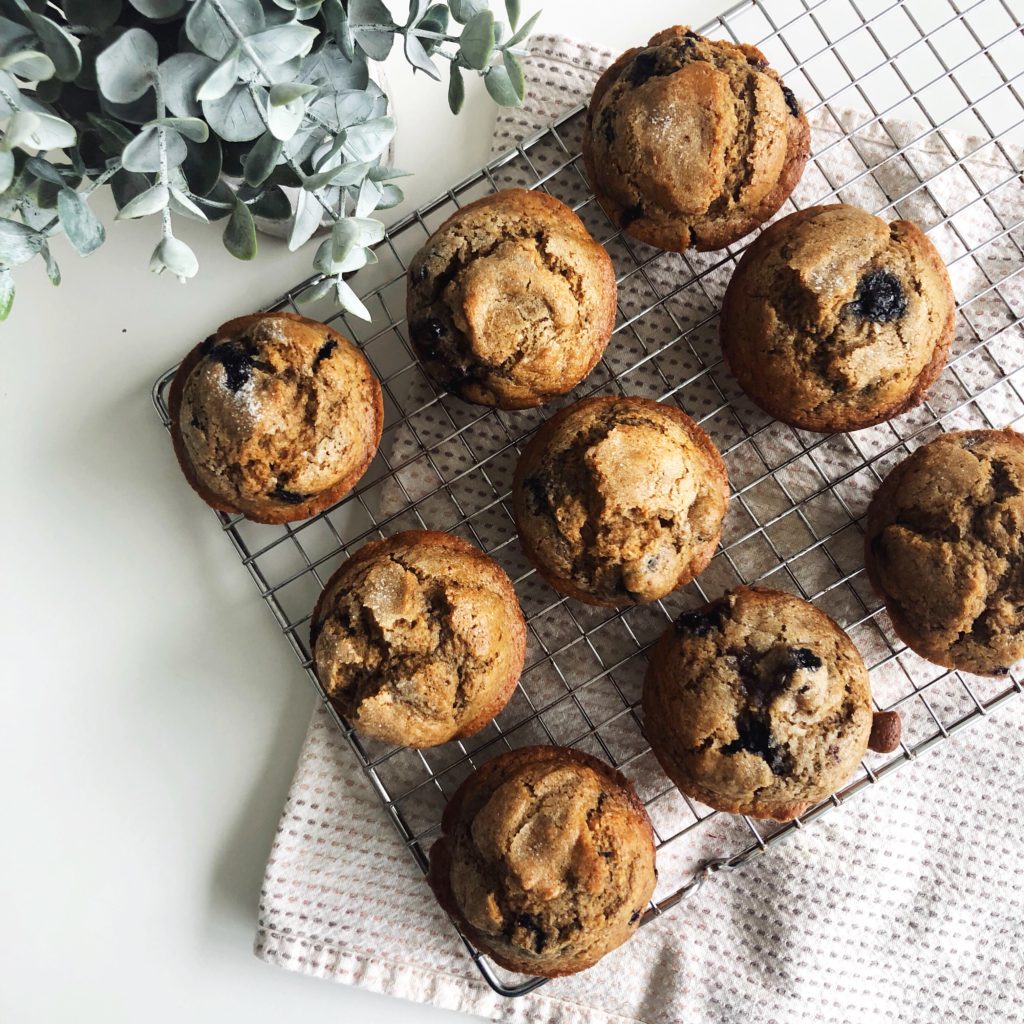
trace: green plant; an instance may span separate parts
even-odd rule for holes
[[[479,73],[496,103],[517,106],[526,88],[518,52],[538,16],[520,25],[519,0],[504,0],[510,34],[489,8],[489,0],[410,1],[407,21],[400,26],[379,0],[0,0],[0,320],[7,316],[15,294],[12,268],[39,256],[54,285],[61,277],[47,240],[61,230],[82,256],[102,245],[106,230],[87,202],[98,187],[111,187],[120,218],[160,217],[161,232],[149,269],[185,280],[199,271],[195,253],[173,233],[174,216],[224,222],[224,246],[240,260],[252,259],[258,251],[254,216],[292,222],[288,245],[294,250],[309,240],[326,218],[333,227],[314,258],[319,296],[334,291],[344,308],[367,319],[368,314],[343,277],[376,259],[371,247],[383,237],[384,226],[370,214],[392,207],[404,198],[394,180],[405,173],[388,166],[385,158],[395,131],[384,92],[371,80],[368,62],[385,60],[399,36],[408,62],[434,79],[442,78],[438,61],[449,62],[448,100],[453,113],[463,106],[465,72]]]

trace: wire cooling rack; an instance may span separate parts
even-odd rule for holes
[[[996,681],[945,671],[917,657],[899,642],[862,572],[860,521],[873,490],[893,465],[941,430],[1021,424],[1024,414],[1024,220],[1021,3],[1006,1],[775,0],[764,5],[747,1],[702,28],[702,33],[757,43],[804,103],[812,122],[814,155],[786,211],[820,202],[849,201],[885,216],[911,218],[927,230],[949,265],[960,307],[950,365],[923,405],[889,423],[855,433],[826,436],[801,432],[770,420],[743,397],[720,360],[716,322],[722,293],[743,245],[710,254],[666,254],[619,234],[591,198],[579,158],[583,112],[575,110],[394,226],[376,250],[380,261],[351,279],[374,316],[371,326],[343,315],[337,307],[304,301],[307,280],[271,305],[332,323],[359,342],[384,385],[386,422],[379,454],[357,489],[329,511],[301,523],[274,528],[219,514],[227,534],[377,792],[388,815],[421,869],[448,796],[478,764],[504,749],[538,742],[578,745],[617,766],[636,784],[656,828],[660,881],[644,923],[671,908],[719,869],[737,866],[976,721],[1022,690],[1020,671]],[[660,771],[644,739],[637,710],[647,648],[678,613],[738,583],[778,586],[815,602],[849,631],[869,665],[876,706],[903,713],[903,743],[893,755],[870,754],[848,786],[795,822],[779,825],[714,812],[679,794]],[[525,672],[509,705],[485,730],[465,741],[423,751],[386,747],[355,735],[325,699],[310,668],[308,625],[315,599],[333,570],[366,540],[409,528],[445,529],[462,535],[494,555],[514,581],[530,628]],[[655,605],[616,611],[591,608],[558,596],[539,579],[520,553],[509,508],[509,486],[518,452],[533,429],[558,406],[592,393],[638,394],[676,403],[703,424],[725,456],[732,492],[721,548],[700,580]],[[510,184],[541,188],[568,203],[612,254],[621,302],[616,330],[602,363],[573,394],[541,411],[505,413],[468,405],[431,387],[413,358],[404,321],[406,264],[428,236],[456,207]],[[520,995],[544,982],[504,973],[466,943],[486,980],[502,995]],[[155,384],[154,400],[166,424],[170,371]]]

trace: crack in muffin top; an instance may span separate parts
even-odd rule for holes
[[[853,430],[888,419],[917,403],[942,370],[953,335],[954,300],[947,270],[933,245],[912,222],[886,222],[858,208],[839,204],[802,210],[771,225],[744,254],[727,288],[720,324],[724,355],[742,388],[765,410],[793,426],[814,430]]]
[[[589,109],[583,149],[588,173],[598,197],[619,225],[651,244],[679,251],[691,246],[719,249],[752,230],[776,211],[796,184],[808,154],[810,130],[795,98],[756,47],[709,40],[682,26],[654,35],[646,47],[625,52],[598,81]]]
[[[512,188],[474,202],[453,215],[431,237],[410,264],[407,306],[410,338],[431,377],[468,401],[511,409],[535,406],[572,388],[590,372],[604,350],[614,326],[616,307],[615,275],[607,252],[591,238],[581,221],[563,203],[543,193]]]
[[[677,408],[640,398],[591,398],[568,407],[544,424],[525,449],[517,467],[513,492],[515,516],[526,551],[551,584],[582,600],[616,605],[654,601],[692,579],[710,561],[719,537],[727,499],[727,482],[723,460],[704,431]]]
[[[314,613],[310,635],[317,675],[329,697],[358,731],[383,741],[415,747],[433,746],[476,731],[504,706],[522,671],[525,647],[525,624],[511,582],[494,560],[458,537],[427,531],[410,531],[368,544],[339,568],[327,585]]]
[[[789,818],[835,791],[853,772],[866,750],[873,720],[867,670],[854,644],[839,626],[812,605],[783,592],[759,588],[738,588],[707,606],[681,616],[657,644],[651,657],[643,694],[645,726],[657,757],[670,777],[684,792],[719,809],[765,817]]]
[[[981,674],[1002,675],[1024,655],[1024,438],[1010,429],[945,433],[918,449],[889,473],[870,504],[865,535],[865,559],[871,581],[884,600],[898,634],[917,653],[938,664]]]
[[[350,341],[322,324],[286,314],[260,314],[231,320],[196,349],[183,384],[176,425],[185,454],[199,483],[228,506],[256,518],[267,515],[288,517],[290,510],[306,506],[341,486],[345,490],[356,482],[375,452],[381,428],[380,388],[364,356]]]

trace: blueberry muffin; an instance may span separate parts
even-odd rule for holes
[[[441,905],[456,921],[467,938],[502,967],[522,973],[552,977],[582,971],[627,940],[637,928],[654,890],[656,876],[653,831],[645,809],[628,781],[609,765],[581,751],[559,747],[527,747],[505,753],[484,764],[460,786],[443,813],[441,838],[432,846],[428,879]]]
[[[308,518],[340,500],[362,477],[377,451],[383,424],[382,390],[363,354],[346,338],[327,326],[290,313],[266,313],[240,317],[226,323],[188,354],[179,367],[169,393],[170,426],[175,453],[188,482],[207,503],[219,511],[240,513],[258,523],[281,523]]]
[[[758,588],[737,588],[713,603],[683,614],[653,648],[643,690],[645,728],[651,747],[668,776],[682,792],[716,809],[778,820],[790,820],[839,789],[859,764],[872,736],[873,719],[868,673],[855,645],[838,625],[812,605],[783,592]],[[881,716],[874,737],[878,749],[894,749],[899,740],[898,716],[891,713]]]
[[[583,602],[596,605],[619,606],[651,602],[688,583],[708,565],[719,539],[728,496],[728,481],[722,458],[705,432],[675,406],[635,397],[594,397],[568,406],[542,425],[526,447],[518,463],[513,484],[513,510],[524,551],[550,586]]]
[[[745,252],[731,280],[723,302],[720,330],[724,354],[741,387],[759,407],[792,426],[818,431],[853,431],[890,419],[916,405],[942,371],[954,333],[955,305],[948,274],[936,249],[914,224],[904,221],[887,222],[851,205],[831,205],[802,210],[772,224]]]
[[[917,653],[935,664],[983,675],[1003,676],[1024,654],[1024,436],[1009,429],[944,433],[920,448],[890,472],[870,502],[865,533],[865,560],[869,578],[884,602],[898,636]]]
[[[689,29],[677,26],[654,35],[646,46],[627,51],[608,68],[597,83],[588,109],[582,152],[592,189],[613,222],[641,241],[672,251],[721,249],[744,236],[775,214],[795,187],[809,155],[810,134],[806,118],[794,96],[756,47],[706,39]]]
[[[546,193],[512,188],[477,200],[454,214],[431,236],[410,264],[407,307],[410,338],[426,371],[437,383],[467,401],[509,410],[538,406],[571,389],[589,374],[603,353],[613,329],[616,315],[616,282],[610,258],[569,208]]]
[[[418,748],[431,747],[471,735],[490,721],[507,704],[524,664],[526,627],[511,581],[494,560],[461,538],[435,531],[409,531],[367,544],[343,564],[329,580],[312,615],[311,642],[315,670],[326,694],[358,732],[384,742]]]

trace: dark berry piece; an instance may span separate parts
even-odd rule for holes
[[[606,145],[610,147],[614,144],[615,136],[615,131],[610,118],[606,118],[603,122],[602,127],[602,133],[604,137]]]
[[[309,638],[309,644],[311,652],[315,647],[318,639],[323,627],[323,622],[319,620],[315,620],[311,622]]]
[[[718,608],[714,606],[708,606],[702,609],[684,613],[678,617],[675,623],[675,630],[680,633],[688,633],[700,637],[707,636],[712,630],[721,630],[721,622]]]
[[[800,110],[798,102],[792,90],[783,85],[782,90],[786,105],[792,115],[795,117],[800,117]]]
[[[228,342],[212,350],[211,357],[224,367],[226,385],[230,391],[237,392],[249,382],[254,364],[252,346],[242,342]]]
[[[528,913],[520,913],[516,919],[516,925],[529,933],[534,952],[541,953],[548,943],[548,936],[538,918]]]
[[[1007,666],[1000,666],[993,669],[992,671],[994,675],[1004,676],[1009,674],[1011,668]]]
[[[540,476],[529,476],[523,482],[523,487],[533,511],[537,514],[541,514],[550,511],[550,503],[545,482]]]
[[[643,908],[639,908],[634,910],[629,919],[629,923],[632,924],[636,923],[641,917],[643,913]]]
[[[644,215],[644,210],[642,204],[638,203],[625,209],[622,213],[620,219],[620,227],[626,228]]]
[[[425,261],[419,268],[416,275],[418,282],[424,282],[428,275],[428,269]]]
[[[270,493],[270,497],[287,504],[299,504],[310,499],[314,495],[296,492],[286,488],[279,482]]]
[[[891,322],[903,316],[907,308],[907,301],[902,287],[898,279],[886,270],[874,270],[863,276],[858,283],[856,295],[852,305],[854,314],[860,318],[879,323]]]
[[[628,78],[629,83],[635,86],[640,85],[652,78],[662,74],[658,69],[658,56],[656,52],[651,50],[644,50],[633,59]]]
[[[411,331],[414,341],[422,347],[429,355],[436,355],[439,342],[446,336],[447,331],[443,323],[438,318],[431,318],[419,321],[411,325]]]
[[[211,335],[204,339],[199,348],[200,354],[204,356],[209,354],[213,347],[215,342],[215,335]]]
[[[691,29],[687,28],[684,33],[684,37],[693,40],[697,40],[702,38],[699,33],[695,32]]]
[[[995,499],[999,500],[1019,494],[1019,489],[1010,476],[1008,467],[1005,461],[993,458],[991,466],[991,481]]]
[[[780,776],[788,774],[792,768],[791,760],[787,752],[774,742],[766,716],[745,710],[737,718],[737,738],[721,748],[723,754],[730,755],[745,751],[760,757],[767,763],[773,774]]]
[[[787,653],[787,663],[793,670],[802,669],[815,670],[821,668],[822,664],[820,657],[810,650],[806,648],[792,648]]]
[[[748,57],[747,63],[757,71],[765,71],[769,66],[767,61],[762,58]]]
[[[333,339],[328,339],[319,350],[316,355],[313,362],[312,369],[315,374],[321,363],[330,357],[333,352],[337,347],[337,342]]]

